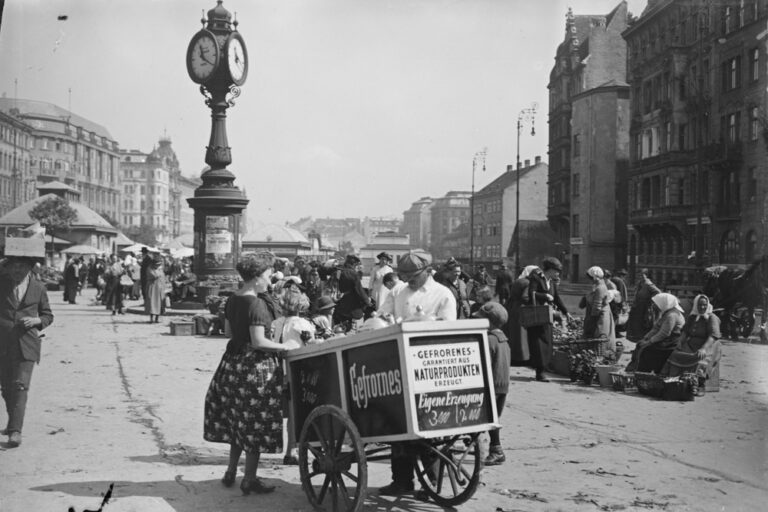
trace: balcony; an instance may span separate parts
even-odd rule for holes
[[[697,216],[699,211],[695,205],[673,205],[675,206],[652,207],[630,211],[629,216],[629,223],[637,225],[661,223],[672,221],[678,221]],[[702,209],[702,216],[708,216],[709,208],[705,206]]]
[[[570,218],[570,205],[567,203],[560,203],[553,205],[549,206],[547,214],[548,217],[561,217]]]
[[[703,156],[705,164],[710,166],[714,170],[732,170],[734,166],[740,165],[743,158],[743,146],[740,140],[735,142],[724,142],[714,143],[704,146],[703,151]]]

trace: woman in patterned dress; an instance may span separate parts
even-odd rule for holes
[[[279,313],[279,308],[267,291],[275,258],[270,252],[243,255],[236,268],[244,282],[243,286],[227,300],[225,316],[225,331],[230,337],[226,350],[209,386],[205,402],[204,440],[230,444],[229,465],[221,482],[226,486],[233,486],[241,453],[246,452],[245,472],[240,487],[244,494],[272,492],[275,488],[264,484],[256,477],[260,453],[280,453],[282,449],[282,417],[281,404],[284,373],[278,356],[288,348],[270,340],[270,326]]]

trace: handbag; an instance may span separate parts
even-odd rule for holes
[[[124,275],[121,275],[119,283],[123,286],[133,286],[134,282],[132,278],[126,274],[122,274]]]

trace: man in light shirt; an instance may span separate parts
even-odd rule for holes
[[[402,282],[393,288],[378,311],[380,315],[392,318],[398,323],[402,322],[426,320],[457,320],[456,301],[450,290],[434,280],[429,270],[431,261],[429,255],[421,251],[413,251],[401,257],[397,270]],[[392,483],[378,490],[381,495],[397,496],[414,491],[414,467],[419,451],[417,445],[407,442],[391,443],[392,450],[391,461]]]
[[[430,260],[429,255],[421,251],[412,251],[401,258],[397,271],[402,281],[391,290],[378,310],[381,316],[391,315],[395,322],[432,319],[437,320],[457,320],[456,301],[450,290],[434,280],[430,272]]]

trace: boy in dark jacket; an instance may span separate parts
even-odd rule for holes
[[[510,348],[507,342],[507,338],[502,329],[507,322],[508,318],[506,309],[499,303],[491,301],[485,303],[473,316],[477,318],[487,318],[489,322],[488,340],[497,410],[498,416],[501,416],[504,407],[509,385]],[[485,465],[499,465],[506,461],[500,441],[499,429],[489,430],[490,443],[489,454],[485,460]]]

